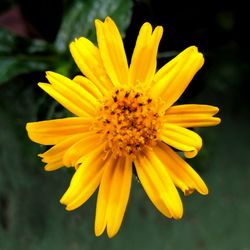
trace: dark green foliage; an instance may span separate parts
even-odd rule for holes
[[[110,0],[94,0],[96,1],[88,0],[86,1],[76,0],[70,7],[65,10],[65,14],[59,31],[55,42],[55,46],[59,51],[64,52],[68,49],[68,44],[76,38],[83,36],[88,37],[90,40],[95,41],[96,35],[95,36],[94,19],[98,18],[102,20],[108,15],[111,16],[115,21],[118,26],[121,27],[122,34],[124,35],[124,29],[128,26],[130,22],[132,2],[131,1],[117,0],[118,1]]]
[[[51,45],[44,41],[36,39],[32,40],[25,39],[18,36],[5,29],[0,29],[0,63],[1,67],[0,72],[0,84],[4,83],[16,76],[18,76],[25,73],[29,73],[35,71],[42,71],[48,69],[48,66],[52,64],[55,59],[53,51],[54,49]]]

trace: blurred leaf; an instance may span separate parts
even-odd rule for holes
[[[20,37],[9,31],[4,29],[0,29],[0,84],[1,84],[12,78],[21,74],[38,71],[46,70],[51,63],[54,59],[54,55],[53,46],[42,40],[30,40]]]
[[[132,0],[87,0],[85,1],[75,0],[69,8],[65,8],[65,12],[62,24],[57,37],[55,44],[57,49],[61,52],[65,52],[68,48],[68,44],[72,41],[77,37],[82,36],[88,37],[90,40],[95,41],[95,35],[94,20],[98,18],[103,20],[106,16],[111,16],[114,20],[123,36],[126,28],[127,28],[130,22],[132,10]]]

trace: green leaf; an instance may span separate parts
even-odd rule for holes
[[[20,37],[9,31],[4,29],[0,29],[0,84],[4,83],[16,76],[30,72],[46,70],[53,61],[54,59],[54,51],[53,46],[49,44],[45,41],[36,39],[30,40]]]
[[[95,42],[95,32],[94,21],[97,17],[102,20],[107,16],[109,16],[114,19],[123,37],[126,29],[130,23],[132,11],[132,0],[87,0],[85,1],[75,0],[69,8],[65,8],[65,12],[62,24],[57,36],[55,43],[56,48],[61,52],[65,52],[68,48],[69,43],[78,37],[83,36]]]

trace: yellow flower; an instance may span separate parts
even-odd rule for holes
[[[128,201],[131,185],[133,166],[145,191],[152,202],[159,211],[168,218],[180,219],[183,214],[182,202],[176,187],[183,191],[185,195],[189,195],[195,190],[204,195],[208,194],[207,187],[199,175],[173,149],[183,152],[186,157],[195,157],[202,145],[202,139],[198,134],[187,128],[218,125],[221,119],[213,117],[219,109],[213,106],[196,104],[178,105],[173,106],[204,62],[203,56],[195,46],[190,46],[157,71],[157,49],[164,30],[160,25],[153,30],[151,25],[147,22],[142,25],[135,46],[130,65],[128,64],[121,36],[115,24],[109,16],[103,21],[95,20],[97,35],[98,47],[83,36],[70,44],[70,51],[77,65],[84,76],[78,74],[73,80],[53,72],[47,72],[46,77],[50,83],[38,83],[39,86],[74,115],[67,118],[28,123],[26,127],[29,136],[32,141],[45,145],[54,145],[48,151],[39,155],[46,164],[45,170],[50,171],[58,169],[64,166],[69,167],[73,166],[76,170],[68,189],[60,200],[65,205],[67,210],[73,210],[83,205],[99,186],[96,210],[95,225],[95,235],[100,236],[107,227],[107,235],[112,238],[120,228]]]

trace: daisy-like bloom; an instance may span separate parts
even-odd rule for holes
[[[46,76],[49,83],[38,83],[42,89],[74,115],[67,118],[27,123],[26,127],[30,139],[36,143],[53,146],[47,151],[39,155],[46,164],[45,170],[50,171],[58,169],[64,166],[76,168],[68,189],[59,202],[66,205],[66,210],[73,210],[85,203],[98,188],[95,222],[95,235],[100,236],[106,228],[108,236],[113,237],[118,231],[122,222],[130,194],[132,176],[134,168],[142,186],[155,207],[164,215],[169,218],[180,219],[183,214],[183,207],[177,188],[183,191],[186,196],[196,190],[203,195],[209,194],[206,185],[201,178],[191,167],[176,151],[183,152],[185,157],[190,158],[195,156],[202,147],[202,139],[198,134],[187,128],[218,125],[221,119],[213,116],[218,112],[218,108],[213,106],[197,104],[174,105],[204,62],[203,56],[195,46],[190,46],[157,71],[157,50],[163,31],[162,27],[158,26],[153,30],[151,25],[147,22],[143,24],[139,33],[129,67],[121,35],[117,27],[111,18],[107,17],[104,22],[95,20],[98,47],[84,37],[77,39],[70,44],[70,51],[76,63],[83,75],[77,75],[73,80],[53,72],[47,72]]]

